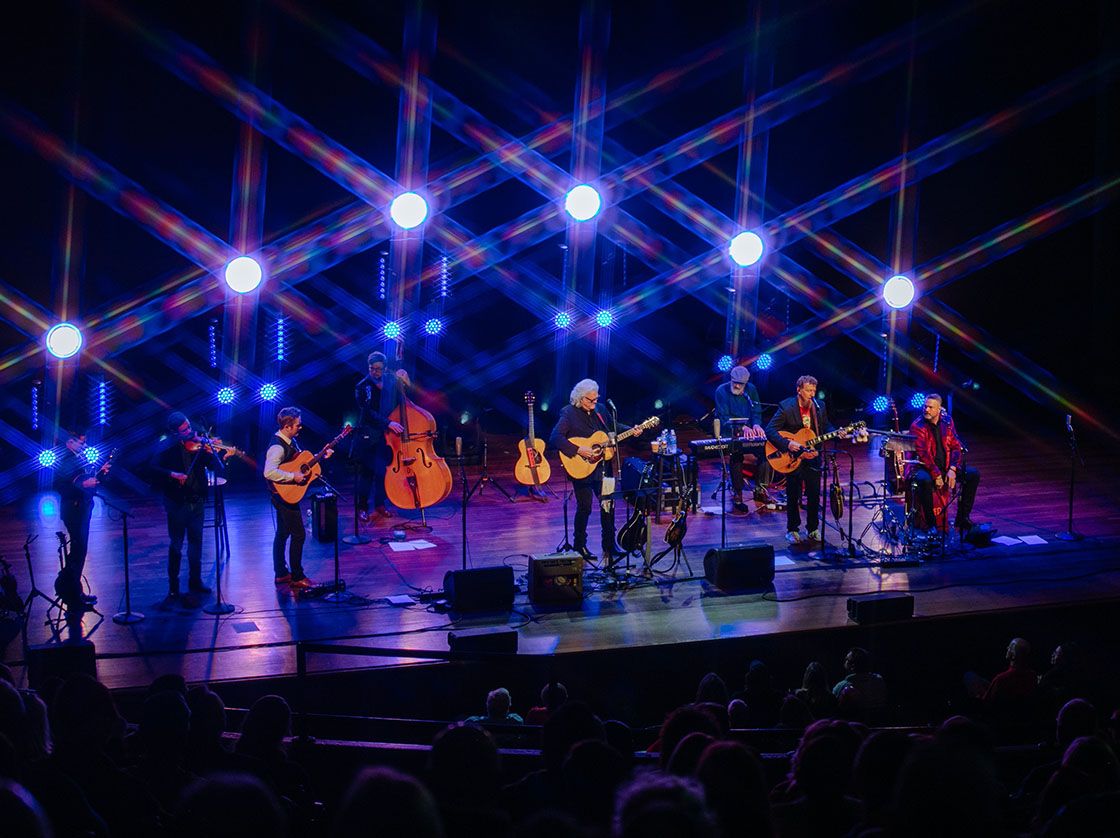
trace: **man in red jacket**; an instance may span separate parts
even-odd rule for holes
[[[910,478],[915,494],[915,500],[922,506],[927,526],[934,524],[934,489],[943,492],[946,486],[950,493],[960,484],[955,527],[963,531],[971,529],[973,525],[970,516],[980,478],[977,468],[964,466],[964,449],[951,417],[943,408],[941,395],[931,394],[926,398],[922,416],[912,423],[909,430],[915,437],[917,452],[921,465],[913,471]]]

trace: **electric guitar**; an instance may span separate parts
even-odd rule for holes
[[[310,451],[302,451],[292,460],[279,465],[278,469],[289,473],[306,475],[308,479],[303,483],[273,483],[272,486],[282,500],[290,504],[297,504],[303,498],[312,482],[322,475],[320,461],[340,442],[352,432],[352,426],[346,425],[340,434],[328,443],[316,454],[312,455]]]
[[[515,479],[522,485],[538,487],[550,479],[552,469],[544,457],[546,441],[535,437],[534,416],[535,395],[529,390],[524,397],[528,412],[528,437],[518,441],[519,458],[514,467]]]
[[[820,444],[854,431],[860,431],[866,427],[866,421],[859,421],[814,438],[811,428],[803,428],[794,433],[783,431],[778,432],[785,439],[798,442],[802,447],[802,451],[797,453],[780,451],[768,440],[765,446],[765,457],[775,471],[784,474],[789,474],[800,466],[803,452],[815,449]]]
[[[561,462],[568,475],[573,479],[584,479],[592,474],[600,460],[611,460],[618,443],[647,429],[654,428],[660,424],[659,417],[653,416],[643,422],[619,434],[613,444],[605,431],[597,431],[590,437],[585,438],[575,437],[569,439],[575,446],[592,448],[594,453],[590,458],[577,454],[569,457],[560,451]]]

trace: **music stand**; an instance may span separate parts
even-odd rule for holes
[[[145,620],[145,614],[131,610],[129,557],[128,552],[128,520],[132,514],[119,502],[112,502],[104,495],[98,494],[104,504],[121,515],[122,529],[122,546],[125,592],[125,609],[112,616],[114,623],[121,625],[131,625]]]

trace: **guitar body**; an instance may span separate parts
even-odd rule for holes
[[[674,517],[667,528],[664,537],[665,542],[673,548],[680,547],[687,533],[688,523],[688,509],[686,504]]]
[[[614,448],[607,445],[609,438],[605,431],[597,431],[590,437],[583,438],[573,437],[569,439],[575,446],[593,448],[596,453],[594,459],[587,459],[578,454],[569,457],[560,451],[561,462],[568,475],[574,480],[587,478],[594,472],[600,460],[611,460],[614,455]]]
[[[301,451],[293,460],[279,465],[279,470],[294,474],[309,473],[310,477],[308,481],[302,485],[293,483],[277,483],[273,484],[277,493],[286,503],[297,504],[302,500],[311,484],[321,475],[321,466],[317,461],[310,465],[315,458],[311,451]]]
[[[518,441],[519,458],[514,467],[515,478],[521,485],[534,486],[547,483],[551,475],[551,467],[545,459],[544,454],[546,443],[543,439],[535,438],[531,448],[526,438]]]
[[[619,531],[617,541],[620,547],[627,553],[635,553],[641,550],[647,538],[648,532],[648,526],[645,508],[646,500],[640,496],[636,501],[631,515]]]
[[[765,446],[765,456],[774,471],[784,474],[789,474],[796,470],[802,463],[802,458],[800,454],[779,451],[769,440]],[[803,444],[815,438],[811,428],[803,428],[795,433],[784,431],[779,432],[782,437],[786,439],[796,441]]]
[[[434,416],[408,399],[404,393],[404,383],[398,379],[398,403],[387,419],[400,423],[404,431],[398,434],[387,431],[384,437],[392,452],[392,459],[385,477],[385,490],[387,498],[397,507],[403,509],[423,509],[441,502],[450,494],[453,483],[449,467],[444,459],[434,451],[434,441],[437,435],[437,426]]]

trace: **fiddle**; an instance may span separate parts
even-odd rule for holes
[[[195,454],[201,452],[226,456],[233,456],[248,460],[247,456],[244,451],[234,446],[225,444],[220,437],[208,437],[198,434],[183,441],[184,447],[188,453]]]

